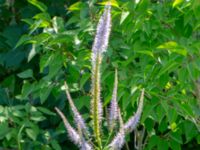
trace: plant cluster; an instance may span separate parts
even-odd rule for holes
[[[95,143],[92,143],[91,137],[93,137],[89,132],[86,124],[84,120],[78,111],[74,104],[69,92],[67,84],[65,82],[66,95],[73,114],[74,121],[76,125],[76,130],[72,127],[62,112],[56,107],[55,109],[62,119],[63,121],[71,141],[78,145],[81,150],[104,149],[116,150],[120,150],[123,146],[125,142],[125,134],[132,132],[135,128],[140,119],[143,107],[144,89],[142,91],[137,111],[126,123],[123,122],[122,115],[119,107],[117,103],[117,92],[118,80],[117,69],[115,72],[115,80],[113,90],[112,98],[109,110],[108,117],[108,123],[109,131],[111,136],[114,130],[115,132],[117,128],[117,123],[119,123],[118,132],[114,133],[116,135],[108,145],[102,145],[101,135],[102,131],[101,126],[103,118],[103,108],[101,100],[101,84],[100,86],[101,78],[101,73],[100,69],[103,56],[103,52],[105,52],[108,46],[109,37],[111,28],[111,8],[110,4],[106,4],[104,12],[102,15],[97,26],[96,36],[94,42],[92,49],[92,56],[91,60],[92,64],[92,87],[91,91],[92,95],[91,106],[91,111],[93,132],[95,140]],[[109,138],[108,141],[109,143]]]

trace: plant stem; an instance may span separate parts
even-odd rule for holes
[[[92,84],[92,105],[93,111],[92,109],[93,122],[93,126],[94,133],[96,140],[96,141],[100,149],[102,148],[102,146],[100,134],[100,128],[101,118],[102,108],[100,98],[100,71],[101,57],[99,53],[96,57],[96,60],[93,64],[92,73],[93,71]]]

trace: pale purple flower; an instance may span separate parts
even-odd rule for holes
[[[131,132],[136,128],[136,126],[138,123],[140,119],[142,113],[143,105],[144,94],[144,90],[143,88],[140,98],[138,108],[134,116],[133,116],[129,119],[127,123],[125,123],[124,127],[126,132],[130,133]]]
[[[100,148],[101,146],[100,129],[102,118],[103,109],[100,97],[100,90],[101,92],[100,82],[101,78],[100,77],[100,69],[102,57],[102,53],[107,50],[109,38],[111,26],[111,16],[110,11],[111,7],[110,5],[106,5],[103,13],[101,17],[97,26],[97,30],[96,33],[95,38],[92,49],[92,88],[91,95],[92,93],[91,107],[91,111],[93,119],[93,127],[95,138]]]
[[[96,59],[97,55],[101,55],[104,51],[105,52],[108,46],[109,37],[111,28],[111,16],[110,11],[111,7],[110,5],[106,5],[104,11],[104,12],[100,18],[99,22],[97,26],[97,30],[96,33],[95,38],[92,49],[92,61],[94,62]]]
[[[69,102],[71,109],[73,113],[74,118],[77,128],[80,127],[80,128],[86,136],[90,134],[89,133],[86,125],[83,118],[82,117],[75,106],[72,99],[68,89],[68,86],[66,82],[65,81],[65,86],[67,98]]]
[[[121,116],[121,112],[119,107],[117,111],[117,112],[120,125],[120,130],[111,142],[108,147],[112,150],[120,150],[123,146],[125,142],[125,133],[123,121]]]
[[[124,144],[125,142],[125,134],[123,130],[119,130],[121,131],[119,132],[118,133],[111,143],[109,145],[110,149],[113,150],[120,150]]]
[[[62,119],[64,123],[66,129],[68,133],[68,135],[71,141],[78,145],[78,148],[79,146],[81,150],[92,150],[92,149],[91,145],[87,142],[85,140],[83,136],[79,134],[78,133],[69,123],[63,113],[56,107],[55,108],[55,109]]]
[[[118,111],[117,96],[117,92],[118,82],[118,78],[117,69],[115,72],[115,79],[113,91],[112,96],[111,103],[109,111],[109,124],[108,122],[110,129],[111,130],[115,127],[116,121],[118,117]]]

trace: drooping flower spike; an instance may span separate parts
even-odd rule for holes
[[[118,112],[118,116],[120,127],[120,129],[116,136],[114,138],[108,146],[110,150],[120,150],[123,146],[125,142],[125,133],[123,120],[121,114],[120,108],[118,106],[117,114]]]
[[[115,71],[115,78],[113,91],[112,95],[111,104],[109,110],[109,118],[108,122],[109,121],[108,123],[111,133],[112,131],[115,127],[118,117],[118,110],[117,97],[117,93],[118,81],[118,77],[117,68]]]
[[[65,88],[66,93],[67,97],[69,103],[74,116],[75,123],[77,127],[77,128],[81,128],[78,130],[81,130],[81,133],[82,131],[87,138],[89,136],[89,132],[87,127],[84,121],[84,120],[78,111],[74,104],[70,94],[69,91],[68,86],[66,82],[64,82]]]
[[[86,141],[82,135],[78,134],[78,132],[71,126],[62,112],[56,107],[55,108],[55,109],[62,119],[64,123],[66,129],[68,133],[68,135],[71,141],[78,145],[79,148],[80,146],[80,150],[92,150],[92,149],[91,145],[87,142]]]
[[[142,91],[139,101],[138,108],[135,114],[135,115],[132,116],[127,122],[126,124],[125,122],[124,129],[125,127],[125,132],[129,133],[133,131],[136,127],[136,126],[138,123],[140,119],[142,113],[143,107],[144,93],[144,89],[142,89]]]
[[[142,91],[139,102],[138,108],[134,116],[131,117],[128,122],[124,124],[122,119],[120,110],[118,107],[118,113],[120,125],[120,130],[116,136],[114,138],[110,144],[109,143],[110,150],[120,150],[123,146],[125,142],[125,134],[127,134],[133,131],[136,127],[136,126],[138,123],[140,119],[142,111],[143,105],[144,93],[144,89],[142,89]]]

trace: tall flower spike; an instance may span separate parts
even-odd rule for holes
[[[84,140],[84,136],[83,138],[81,134],[80,136],[75,129],[71,126],[62,112],[56,107],[55,108],[55,109],[62,119],[64,123],[66,129],[68,133],[68,135],[71,141],[78,145],[79,146],[81,150],[92,150],[92,149],[91,145]]]
[[[123,146],[125,142],[125,133],[123,120],[122,120],[120,108],[119,107],[117,111],[120,125],[120,130],[111,142],[108,147],[111,149],[109,150],[120,150]]]
[[[132,116],[124,126],[125,130],[125,132],[129,133],[133,131],[136,127],[136,126],[138,123],[140,119],[142,112],[143,107],[144,93],[144,89],[142,89],[142,91],[139,102],[138,108],[134,116]]]
[[[89,135],[89,132],[83,118],[82,117],[75,106],[72,99],[68,89],[68,86],[66,82],[64,84],[65,86],[67,98],[70,105],[71,109],[73,113],[74,118],[77,128],[80,128],[81,129],[81,133],[82,131],[86,137],[87,136]]]
[[[92,58],[94,62],[95,61],[98,54],[100,54],[100,55],[104,52],[105,52],[108,46],[109,36],[110,36],[111,24],[111,16],[110,12],[111,8],[110,4],[108,2],[108,5],[106,5],[103,13],[101,17],[100,18],[99,23],[98,23],[95,37],[92,49],[93,54]]]
[[[111,131],[115,128],[117,117],[118,119],[118,108],[117,99],[117,95],[118,79],[118,73],[116,68],[115,73],[115,79],[113,91],[112,96],[111,103],[109,111],[109,122],[108,122],[110,130]]]
[[[91,111],[93,119],[93,128],[96,141],[97,142],[99,147],[101,148],[102,147],[101,144],[100,129],[102,118],[102,114],[103,110],[102,105],[100,98],[100,90],[101,92],[100,85],[100,68],[102,57],[102,53],[107,49],[110,32],[111,24],[111,16],[110,11],[111,7],[112,6],[108,5],[106,7],[105,5],[104,13],[103,13],[97,26],[97,29],[95,38],[94,43],[92,49],[92,88],[91,92],[92,96],[91,105]]]

